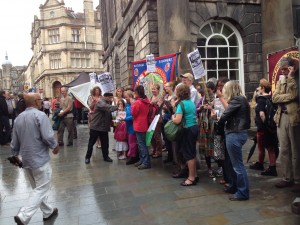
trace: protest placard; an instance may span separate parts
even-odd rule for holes
[[[206,74],[206,72],[203,65],[201,60],[201,56],[198,50],[199,49],[197,49],[192,52],[188,54],[187,55],[188,58],[194,75],[195,79],[198,79],[205,76]]]
[[[147,71],[150,72],[156,72],[156,62],[153,54],[149,54],[151,55],[146,55],[146,59]]]
[[[97,75],[99,84],[100,84],[100,88],[102,92],[102,94],[110,92],[111,93],[115,91],[115,88],[114,81],[111,74],[108,72],[107,72]]]

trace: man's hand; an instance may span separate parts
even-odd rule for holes
[[[57,145],[57,147],[52,150],[52,152],[53,154],[57,154],[59,151],[59,145]]]
[[[288,76],[289,78],[293,78],[295,74],[295,70],[294,66],[289,66],[288,69],[289,71]]]

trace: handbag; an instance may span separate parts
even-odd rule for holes
[[[220,135],[215,135],[214,138],[214,159],[217,160],[225,160],[225,145],[224,138]]]
[[[172,120],[170,120],[165,124],[164,129],[165,136],[169,141],[173,141],[178,140],[178,138],[182,135],[185,123],[185,121],[184,117],[183,117],[180,123],[179,124],[175,124]],[[182,102],[179,103],[182,109],[184,115],[184,106]]]

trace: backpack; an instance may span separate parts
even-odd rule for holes
[[[147,117],[149,127],[152,122],[154,118],[159,112],[159,107],[157,103],[150,103],[149,108],[148,114]]]
[[[267,98],[266,97],[265,114],[265,121],[264,123],[267,130],[268,131],[274,133],[276,132],[277,128],[276,124],[274,120],[274,116],[277,110],[277,105],[273,104],[271,99]]]

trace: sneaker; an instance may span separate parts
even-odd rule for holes
[[[272,166],[274,167],[269,166],[271,167],[268,167],[265,171],[261,172],[261,175],[268,176],[277,176],[278,175],[276,169],[276,167]]]
[[[143,164],[139,165],[137,168],[140,170],[146,169],[150,169],[151,167],[152,166],[147,166]]]
[[[136,167],[137,167],[141,165],[142,163],[143,162],[139,161],[133,165]]]
[[[219,168],[216,172],[216,176],[218,177],[222,177],[223,175],[223,173],[222,168]]]
[[[251,169],[256,170],[262,170],[263,172],[264,168],[264,167],[262,163],[256,162],[248,167]]]
[[[209,169],[208,172],[208,174],[210,178],[214,178],[215,177],[212,169]]]
[[[127,158],[126,157],[125,155],[122,155],[118,157],[119,160],[123,160]]]
[[[287,181],[283,180],[278,183],[274,185],[276,186],[275,187],[279,188],[283,188],[290,187],[294,185],[294,181]]]

